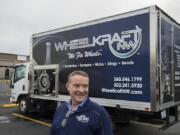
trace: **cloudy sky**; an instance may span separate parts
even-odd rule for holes
[[[31,36],[33,33],[37,33],[45,31],[59,28],[71,25],[88,21],[101,18],[134,10],[156,4],[167,13],[171,16],[177,21],[180,22],[180,0],[0,0],[0,53],[10,53],[24,55],[29,55]]]

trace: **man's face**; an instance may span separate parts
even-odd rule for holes
[[[66,84],[67,90],[68,90],[70,95],[72,99],[72,105],[75,105],[73,106],[79,105],[86,97],[87,99],[88,94],[89,84],[89,79],[87,77],[79,75],[75,75],[71,77],[70,76],[70,81]]]

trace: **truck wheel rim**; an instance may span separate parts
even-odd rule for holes
[[[23,113],[26,109],[26,102],[25,101],[21,101],[20,105],[20,109]]]

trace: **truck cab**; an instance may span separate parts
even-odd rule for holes
[[[29,71],[29,67],[30,63],[21,63],[23,64],[18,64],[15,66],[15,70],[13,75],[11,79],[11,85],[10,83],[11,93],[10,102],[13,103],[19,103],[19,102],[21,98],[29,93],[29,77],[28,79]]]
[[[32,79],[32,73],[30,73],[31,69],[31,64],[29,63],[23,63],[21,64],[17,64],[15,67],[15,71],[11,80],[10,89],[11,87],[11,93],[10,102],[13,103],[20,104],[18,105],[20,113],[26,114],[31,112],[40,111],[46,111],[46,110],[50,111],[54,111],[55,107],[56,109],[57,103],[48,99],[50,98],[48,97],[44,99],[43,97],[42,99],[37,95],[37,97],[33,97],[34,94],[37,94],[37,93],[35,90],[32,95],[30,87],[33,79]],[[45,77],[41,75],[32,85],[39,85],[39,82],[41,82],[43,86],[41,87],[45,87],[47,79],[45,79]],[[33,78],[35,77],[36,78],[38,76],[34,75]]]

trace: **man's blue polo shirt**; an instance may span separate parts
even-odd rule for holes
[[[67,119],[67,123],[65,127],[62,127],[62,121],[64,120],[65,116],[69,110],[70,105],[69,107],[68,103],[65,103],[60,106],[59,107],[56,112],[53,120],[53,124],[51,130],[51,135],[112,135],[112,128],[111,121],[107,112],[104,108],[93,102],[88,98],[87,100],[80,105],[79,105],[77,110],[70,114]]]

